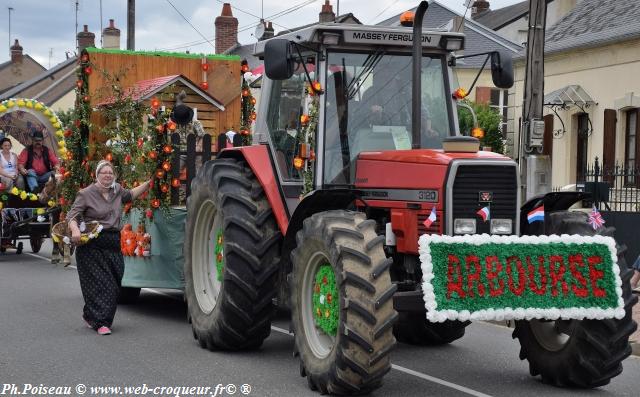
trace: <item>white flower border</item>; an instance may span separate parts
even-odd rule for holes
[[[599,236],[562,235],[538,236],[503,236],[483,234],[479,235],[451,236],[433,235],[424,234],[419,239],[419,254],[423,276],[423,281],[422,285],[427,319],[432,322],[443,322],[447,320],[457,320],[461,321],[474,320],[520,320],[543,319],[551,320],[564,319],[595,319],[599,320],[612,318],[621,319],[625,316],[624,303],[622,296],[622,283],[617,262],[617,252],[615,240],[611,237]],[[471,312],[467,310],[458,311],[454,310],[438,310],[432,282],[434,277],[430,243],[462,243],[474,245],[483,245],[488,243],[507,244],[540,244],[553,243],[576,244],[589,244],[596,243],[606,245],[610,251],[618,299],[618,307],[606,309],[577,307],[571,308],[552,308],[548,309],[522,308],[489,309]]]

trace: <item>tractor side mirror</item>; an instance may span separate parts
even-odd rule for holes
[[[492,79],[495,86],[499,88],[507,89],[512,87],[514,82],[513,68],[513,64],[511,55],[503,51],[496,51],[491,53],[491,63]]]
[[[268,78],[274,80],[284,80],[288,79],[293,75],[294,69],[294,61],[292,55],[291,45],[289,41],[285,39],[271,39],[265,43],[264,59],[265,73]]]

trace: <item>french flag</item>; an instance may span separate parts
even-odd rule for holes
[[[430,214],[428,218],[427,217],[423,223],[423,224],[428,230],[435,221],[436,221],[437,217],[436,211],[436,207],[434,206],[432,209]]]
[[[485,222],[490,219],[490,210],[489,206],[485,206],[476,212],[483,220]]]
[[[530,224],[537,221],[544,221],[544,205],[542,205],[538,207],[529,212],[527,217],[528,221],[529,225]]]

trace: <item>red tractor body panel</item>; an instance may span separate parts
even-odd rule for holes
[[[281,193],[278,188],[279,184],[277,179],[268,150],[268,146],[262,145],[254,145],[250,146],[240,147],[225,150],[229,150],[240,151],[254,173],[264,190],[279,227],[283,235],[285,235],[289,224],[289,220],[283,199]]]
[[[409,202],[405,201],[366,199],[366,206],[389,209],[393,233],[396,237],[396,244],[398,252],[411,254],[418,254],[418,239],[421,234],[444,234],[444,211],[445,183],[450,162],[457,159],[485,159],[510,161],[510,159],[502,155],[490,152],[464,153],[446,153],[440,150],[421,149],[421,150],[386,151],[378,152],[363,152],[358,156],[356,171],[356,189],[434,190],[438,192],[438,202]],[[436,220],[427,228],[424,223],[435,206],[437,216]]]

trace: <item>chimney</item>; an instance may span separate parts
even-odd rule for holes
[[[461,16],[456,15],[452,20],[452,24],[453,24],[451,31],[463,33],[464,31],[465,22],[465,18]]]
[[[103,29],[103,49],[120,49],[120,35],[121,33],[119,29],[115,27],[114,23],[114,19],[109,19],[109,26]]]
[[[490,9],[490,5],[488,1],[482,0],[475,0],[472,6],[472,9],[471,18],[474,19],[481,14]]]
[[[319,21],[320,23],[325,22],[334,22],[336,16],[329,1],[330,0],[325,0],[325,2],[320,13],[319,14]]]
[[[228,49],[237,44],[238,24],[237,18],[233,17],[230,3],[224,3],[221,15],[215,19],[215,50],[217,54],[223,53]]]
[[[21,63],[23,59],[23,48],[19,43],[18,39],[15,39],[15,41],[14,45],[10,47],[11,58],[11,62],[14,63]]]
[[[78,49],[78,53],[82,52],[85,48],[90,47],[95,47],[95,34],[88,31],[88,25],[84,25],[83,31],[78,33],[77,35]]]

